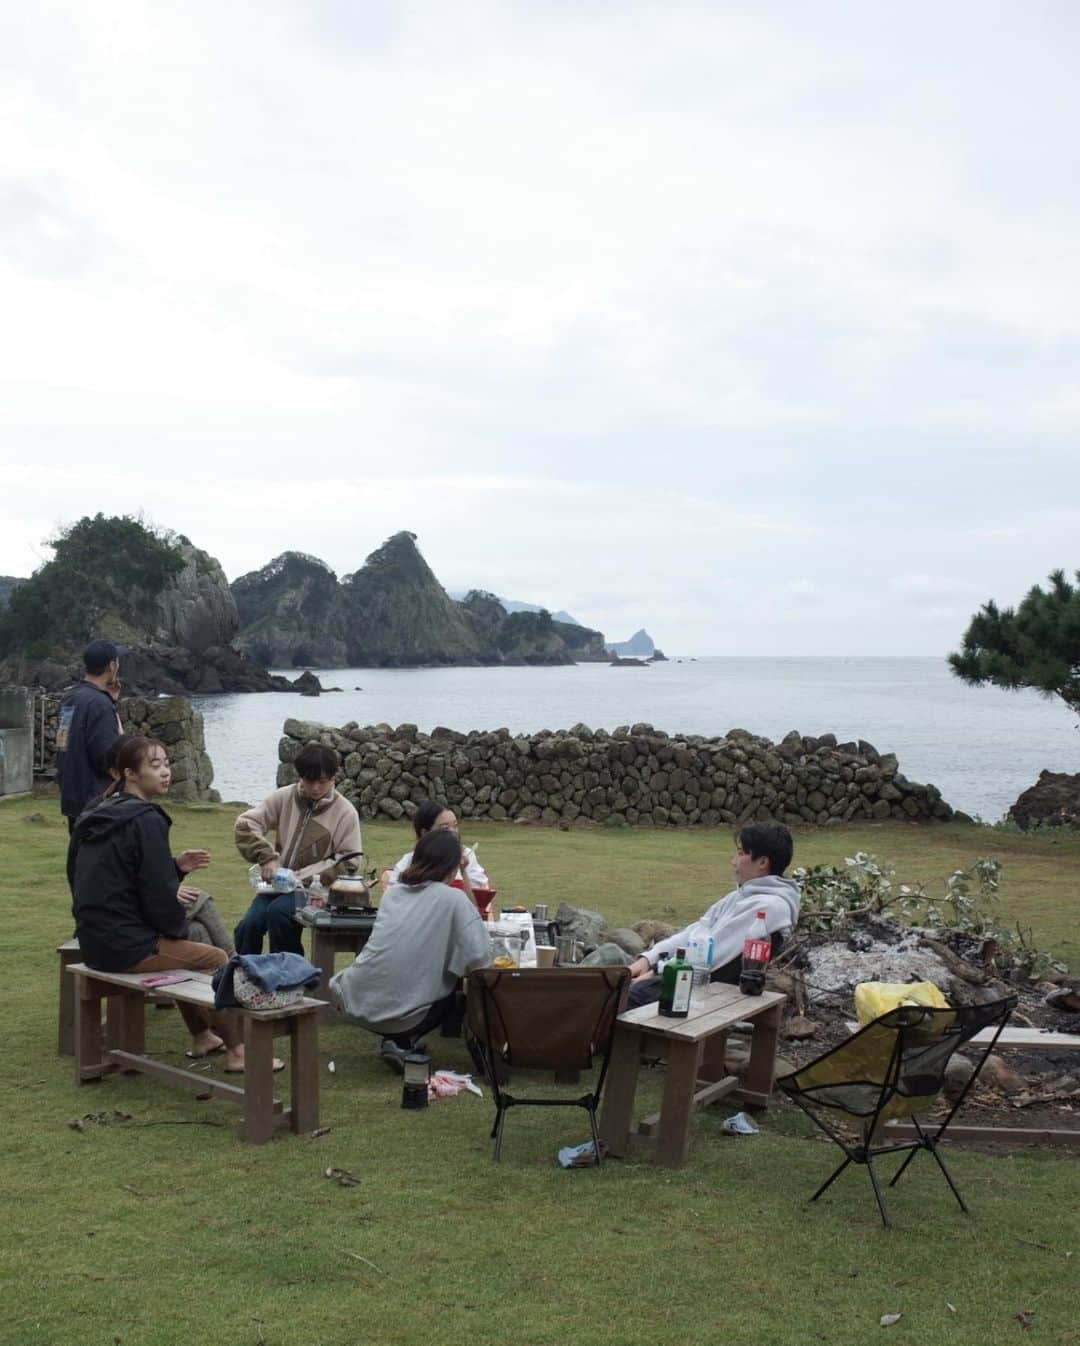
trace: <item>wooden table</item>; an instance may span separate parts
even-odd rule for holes
[[[286,1126],[297,1134],[318,1128],[319,1077],[317,1023],[324,1002],[306,997],[292,1006],[266,1011],[235,1010],[243,1017],[245,1062],[242,1086],[214,1079],[202,1073],[165,1064],[145,1054],[145,1005],[149,990],[144,983],[156,974],[115,974],[93,970],[82,964],[72,964],[66,971],[75,983],[75,1081],[80,1085],[114,1072],[149,1073],[202,1096],[217,1096],[244,1106],[243,1139],[252,1144],[268,1142],[276,1128]],[[210,974],[185,972],[183,981],[168,984],[168,994],[176,1001],[212,1010],[214,995]],[[286,1108],[274,1097],[273,1039],[288,1035],[291,1049],[291,1105]],[[104,1041],[102,1031],[102,1001],[106,1002]]]
[[[637,1135],[656,1138],[655,1160],[674,1168],[682,1165],[688,1156],[690,1125],[694,1111],[729,1094],[757,1107],[766,1107],[773,1089],[777,1041],[785,995],[769,991],[755,997],[743,996],[737,987],[713,982],[685,1019],[662,1017],[655,1003],[624,1012],[617,1020],[600,1124],[601,1133],[613,1155],[624,1155],[630,1147],[634,1105],[641,1055],[665,1055],[666,1071],[661,1111],[638,1124]],[[724,1056],[727,1035],[735,1024],[747,1020],[753,1028],[749,1061],[742,1082],[725,1072]]]
[[[367,943],[374,925],[375,916],[336,916],[332,913],[318,913],[328,923],[316,925],[310,917],[304,919],[307,908],[295,912],[294,920],[311,934],[311,963],[319,969],[321,979],[314,995],[325,1002],[329,1002],[329,983],[334,974],[337,954],[348,951],[354,957]],[[324,1009],[324,1017],[334,1016],[333,1006],[327,1003]]]

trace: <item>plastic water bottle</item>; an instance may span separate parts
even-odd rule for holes
[[[275,873],[271,881],[271,885],[276,893],[283,894],[295,891],[300,885],[298,877],[291,869],[279,868]]]
[[[765,911],[761,910],[757,913],[744,942],[739,988],[743,995],[757,996],[763,993],[767,965],[771,957],[772,947],[771,939],[766,926]]]
[[[687,958],[693,970],[692,999],[694,1004],[701,1004],[708,984],[713,960],[714,940],[712,936],[694,936],[689,940]]]

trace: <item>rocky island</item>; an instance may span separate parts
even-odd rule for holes
[[[182,535],[152,529],[137,519],[97,515],[68,527],[53,541],[54,557],[28,579],[5,577],[0,598],[0,681],[56,689],[80,675],[79,653],[92,636],[105,636],[126,649],[121,668],[126,692],[144,695],[293,690],[295,683],[267,671],[272,667],[414,667],[448,665],[554,665],[609,660],[602,632],[555,619],[544,609],[509,612],[492,593],[474,589],[457,602],[444,589],[421,554],[414,534],[400,531],[369,555],[360,569],[341,578],[320,558],[290,550],[230,585],[219,562]]]

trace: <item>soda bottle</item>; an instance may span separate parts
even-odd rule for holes
[[[764,986],[766,969],[771,956],[772,947],[771,938],[767,930],[764,911],[758,911],[745,940],[743,947],[739,988],[742,994],[756,996],[762,993]]]
[[[665,964],[662,976],[658,1010],[659,1014],[668,1017],[688,1017],[690,1006],[693,978],[693,970],[691,964],[686,960],[684,947],[676,950],[676,956]]]

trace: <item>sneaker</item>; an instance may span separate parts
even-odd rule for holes
[[[399,1074],[404,1074],[404,1059],[407,1054],[407,1050],[397,1045],[391,1038],[383,1038],[380,1045],[380,1055],[387,1064]]]

